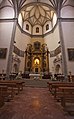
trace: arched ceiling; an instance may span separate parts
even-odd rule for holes
[[[54,28],[53,21],[54,14],[57,14],[57,17],[60,17],[60,12],[63,7],[69,6],[74,7],[74,0],[0,0],[0,9],[3,9],[4,7],[8,7],[6,8],[10,7],[14,9],[14,18],[18,18],[20,13],[22,18],[21,19],[22,23],[21,24],[22,27],[23,25],[26,21],[30,23],[32,28],[34,27],[32,26],[39,25],[42,27],[42,35],[43,33],[43,27],[46,23],[47,22],[49,21],[51,24],[53,29],[53,26]]]
[[[0,9],[4,7],[13,7],[15,12],[16,12],[17,16],[19,14],[20,10],[26,5],[36,3],[45,3],[52,7],[56,12],[61,9],[61,8],[66,6],[70,6],[74,7],[74,0],[0,0]],[[18,14],[17,13],[18,11]]]
[[[45,6],[47,5],[40,3],[42,4],[38,3],[32,3],[34,4],[29,4],[29,6],[26,6],[22,9],[24,10],[21,10],[22,17],[24,22],[27,21],[33,26],[38,24],[39,25],[43,26],[47,21],[52,21],[53,17],[53,16],[55,12],[51,7]]]
[[[42,1],[38,0],[30,0],[32,1],[27,0],[25,3],[25,5],[21,8],[19,13],[18,22],[22,29],[26,32],[30,33],[32,35],[41,35],[45,34],[53,29],[56,24],[57,20],[57,15],[55,14],[57,14],[56,10],[51,6],[53,5],[48,4],[49,0],[48,1],[46,4],[43,0]],[[26,27],[27,23],[30,24],[31,28],[30,31],[25,29],[27,28]],[[36,33],[36,27],[39,27],[39,32]],[[49,27],[47,31],[46,29],[46,25],[48,24],[49,26],[47,27]],[[54,21],[55,23],[52,22]],[[38,34],[39,33],[41,34]]]

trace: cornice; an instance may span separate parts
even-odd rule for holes
[[[12,19],[8,18],[4,18],[6,19],[0,19],[0,22],[12,22],[17,21],[17,18],[10,18]]]
[[[59,20],[62,22],[74,22],[74,18],[63,18],[61,18],[63,17],[57,18],[59,22]]]

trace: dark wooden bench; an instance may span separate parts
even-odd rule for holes
[[[17,94],[22,90],[23,90],[23,84],[26,83],[22,80],[0,80],[0,108],[4,103],[6,101],[10,101],[8,100],[13,99],[14,95]]]
[[[51,82],[47,82],[48,87],[50,92],[52,93],[52,84],[60,84],[62,82],[58,81],[49,81]]]
[[[74,112],[74,82],[49,82],[48,84],[50,92],[51,92],[52,95],[53,93],[54,99],[57,99],[55,100],[60,101],[62,106],[64,109],[65,110],[70,113]]]
[[[0,85],[5,85],[9,87],[12,91],[13,92],[17,91],[17,95],[22,89],[23,91],[23,84],[26,83],[22,80],[1,80],[0,83]]]
[[[64,110],[71,114],[72,112],[74,115],[74,87],[59,87],[59,90],[62,90],[62,95],[60,96],[61,100],[61,105],[63,106]]]
[[[2,107],[3,106],[5,101],[8,96],[7,90],[7,86],[0,86],[0,107]]]
[[[56,98],[58,93],[61,92],[58,88],[61,87],[73,87],[74,85],[74,83],[72,82],[50,82],[46,83],[48,84],[49,91],[52,92],[50,93],[54,95],[54,98]]]
[[[65,84],[65,82],[55,81],[49,81],[51,82],[47,82],[48,87],[50,92],[53,94],[55,89],[55,87],[53,86],[61,84]]]
[[[8,91],[11,97],[12,98],[13,98],[15,93],[14,88],[16,85],[15,83],[8,83],[0,82],[0,86],[7,86],[8,87]]]
[[[60,83],[52,84],[52,92],[54,96],[54,98],[58,100],[60,96],[61,94],[62,96],[62,90],[58,88],[61,87],[74,87],[74,83],[67,82],[65,83]]]

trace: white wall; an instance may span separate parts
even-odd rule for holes
[[[16,43],[15,46],[18,46],[16,47],[23,51],[25,51],[27,46],[27,43],[28,45],[31,41],[30,42],[31,38],[30,37],[22,33],[21,32],[19,28],[18,29],[18,25],[16,29],[15,39]],[[25,60],[25,56],[23,57],[19,57],[21,61],[20,65],[20,69],[19,70],[23,72],[24,70]]]
[[[7,23],[3,22],[3,24],[1,21],[0,26],[0,48],[7,48],[7,54],[6,59],[0,59],[0,73],[3,73],[1,72],[3,68],[6,74],[7,64],[9,52],[9,50],[11,39],[13,26],[13,22],[5,22]]]
[[[45,38],[45,43],[46,43],[49,51],[51,51],[55,50],[58,46],[58,41],[60,41],[59,34],[58,25],[57,25],[53,33],[50,34],[46,36],[45,36],[44,40]],[[53,69],[51,68],[54,67],[53,62],[53,61],[55,57],[51,57],[53,58],[49,58],[49,68],[51,73]],[[50,54],[49,55],[50,57]]]
[[[73,42],[74,38],[74,22],[71,21],[70,23],[70,19],[69,22],[62,22],[62,24],[63,35],[65,47],[66,59],[67,65],[68,75],[70,70],[71,71],[73,75],[74,73],[74,61],[69,61],[68,58],[68,53],[67,49],[70,48],[74,48],[74,40]],[[61,13],[61,17],[66,18],[74,18],[74,7],[68,6],[63,8],[62,7]],[[72,0],[68,0],[69,4],[74,5],[74,1]]]
[[[0,19],[6,19],[9,18],[7,19],[14,18],[14,12],[13,8],[9,7],[5,7],[1,9],[0,10]]]
[[[74,48],[74,22],[64,22],[62,23],[63,35],[65,47],[66,57],[67,64],[67,68],[68,72],[71,71],[73,75],[74,73],[74,61],[69,61],[68,58],[68,54],[67,49],[70,48]]]
[[[5,74],[6,72],[8,59],[9,53],[10,44],[12,35],[13,26],[13,22],[9,22],[11,21],[7,22],[0,22],[0,48],[7,48],[7,52],[6,59],[0,59],[0,73],[2,73],[2,69],[4,69]],[[9,1],[5,0],[6,1],[2,1],[2,6],[0,10],[0,19],[9,19],[14,18],[14,12],[13,7],[8,7],[11,6]]]
[[[64,18],[74,18],[74,7],[68,6],[63,8],[62,7],[61,13],[61,17]]]

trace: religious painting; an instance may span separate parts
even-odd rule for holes
[[[5,59],[7,54],[7,48],[0,48],[0,59]]]
[[[74,48],[69,48],[68,51],[68,57],[69,61],[74,61]]]

